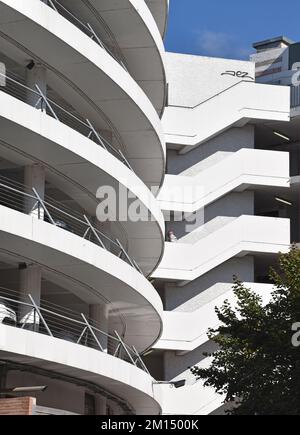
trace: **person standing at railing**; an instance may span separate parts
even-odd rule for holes
[[[178,240],[173,230],[169,230],[167,234],[167,241],[173,243],[178,241]]]

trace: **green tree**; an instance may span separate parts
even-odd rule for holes
[[[206,386],[214,387],[218,393],[226,396],[225,404],[235,401],[236,406],[230,408],[229,415],[300,415],[300,347],[295,346],[299,343],[291,327],[300,320],[300,252],[294,245],[288,254],[280,254],[276,268],[270,270],[270,277],[274,285],[274,291],[268,305],[264,305],[262,299],[252,291],[248,289],[235,277],[233,289],[238,304],[233,308],[227,300],[221,308],[216,308],[216,312],[221,323],[220,328],[213,330],[209,330],[208,337],[217,344],[218,350],[212,355],[205,355],[213,357],[211,366],[206,369],[195,367],[191,369],[193,374],[199,379],[204,380]]]

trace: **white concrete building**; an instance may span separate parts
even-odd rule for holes
[[[161,119],[165,106],[167,91],[163,38],[168,14],[168,0],[84,0],[3,0],[0,4],[0,237],[0,391],[14,387],[46,385],[48,390],[37,394],[35,413],[116,414],[158,414],[162,412],[159,393],[154,394],[153,379],[140,356],[157,342],[162,332],[163,306],[159,295],[148,278],[158,265],[164,252],[165,225],[161,208],[149,188],[162,186],[165,174],[166,148]],[[137,207],[143,209],[151,219],[135,222],[124,219],[101,223],[98,216],[99,188],[104,186],[127,191]]]
[[[299,166],[292,157],[298,155],[296,107],[290,112],[290,91],[288,87],[255,82],[255,63],[166,53],[163,42],[168,15],[168,0],[0,0],[0,392],[13,387],[48,386],[47,390],[36,394],[35,414],[97,414],[104,415],[147,414],[201,414],[222,413],[222,398],[193,380],[188,367],[197,364],[208,364],[202,353],[213,348],[206,335],[208,328],[218,325],[213,308],[227,298],[233,301],[231,287],[233,274],[237,275],[267,299],[271,289],[266,272],[279,251],[287,251],[291,240],[299,243],[298,216]],[[104,198],[99,190],[104,187],[116,192],[116,216],[107,221],[101,220],[106,211],[98,206]],[[133,207],[148,219],[128,219],[128,213]],[[185,386],[177,389],[167,383],[185,379]],[[124,192],[129,192],[129,199],[124,205],[121,201]]]
[[[167,174],[158,198],[166,217],[174,217],[166,225],[166,232],[175,236],[175,242],[167,242],[162,261],[153,275],[164,304],[164,323],[163,334],[151,356],[153,367],[160,367],[160,374],[167,380],[175,381],[186,380],[186,386],[176,389],[163,385],[163,400],[162,407],[165,414],[184,414],[203,415],[224,413],[223,397],[216,394],[214,390],[204,387],[202,382],[195,382],[189,371],[189,367],[194,365],[207,366],[210,360],[202,355],[213,352],[214,347],[207,337],[208,328],[219,326],[214,307],[221,306],[225,299],[235,303],[232,290],[233,274],[237,276],[260,294],[267,301],[272,288],[268,278],[268,270],[279,251],[287,252],[291,240],[299,243],[298,214],[299,203],[295,181],[292,177],[289,150],[286,146],[287,140],[277,135],[282,131],[288,133],[290,127],[290,88],[255,82],[256,63],[167,53],[166,57],[167,75],[169,86],[169,105],[165,110],[163,121],[167,145]],[[178,221],[181,212],[185,213],[186,221]],[[196,215],[196,222],[191,226],[191,213]]]

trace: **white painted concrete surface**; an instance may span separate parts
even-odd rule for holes
[[[235,153],[225,153],[220,155],[216,155],[216,160],[211,157],[205,166],[205,160],[201,162],[201,167],[190,168],[188,175],[167,175],[163,187],[160,192],[158,198],[160,205],[163,210],[183,211],[189,213],[195,212],[234,190],[242,191],[249,188],[253,190],[258,187],[269,186],[289,188],[290,184],[289,169],[289,154],[284,152],[248,149],[241,149]],[[190,190],[191,194],[187,194]]]
[[[143,351],[154,344],[160,337],[162,330],[162,318],[163,307],[159,296],[149,281],[135,269],[115,255],[76,235],[35,218],[0,205],[0,249],[7,254],[20,257],[21,261],[29,264],[34,263],[57,274],[58,281],[69,290],[89,304],[110,304],[115,313],[123,317],[126,323],[126,333],[124,339],[127,343],[135,345],[139,351]]]
[[[190,151],[195,147],[233,126],[242,126],[251,121],[266,120],[289,121],[290,117],[290,88],[259,84],[247,81],[241,81],[227,89],[205,101],[201,102],[197,105],[192,107],[175,106],[167,108],[164,115],[163,120],[164,129],[166,134],[166,140],[168,144],[174,145],[184,153]]]
[[[289,249],[290,237],[290,221],[287,219],[271,218],[245,215],[235,219],[197,242],[195,239],[192,243],[183,243],[179,240],[177,243],[166,243],[165,253],[162,261],[158,269],[154,272],[153,277],[166,280],[191,281],[233,257],[244,255],[248,253],[272,253],[276,254],[280,251],[285,252]]]
[[[164,247],[164,219],[161,211],[152,193],[137,175],[110,153],[91,140],[62,123],[5,93],[0,92],[0,120],[2,144],[0,144],[1,156],[21,166],[26,166],[39,161],[46,169],[47,175],[54,179],[55,184],[65,191],[94,217],[98,203],[96,192],[100,186],[112,186],[119,194],[119,187],[123,188],[138,198],[143,209],[148,210],[151,217],[148,222],[122,222],[123,228],[128,238],[130,255],[140,264],[146,274],[155,269],[162,255]]]
[[[21,49],[23,53],[19,54],[25,66],[28,56],[34,59],[38,59],[46,65],[51,65],[48,76],[49,83],[58,87],[62,97],[64,97],[87,118],[100,130],[110,128],[126,147],[128,160],[139,167],[140,158],[147,158],[150,166],[152,161],[152,177],[149,181],[157,180],[159,186],[164,178],[165,156],[165,142],[161,122],[156,110],[146,95],[137,83],[124,69],[117,61],[91,39],[63,17],[39,0],[24,1],[4,0],[0,2],[0,29],[2,33]],[[13,25],[18,21],[18,26]]]
[[[234,307],[236,300],[232,290],[232,284],[226,283],[219,283],[214,286],[216,293],[222,288],[222,295],[217,297],[196,310],[192,312],[165,311],[163,317],[164,329],[162,337],[154,347],[160,349],[180,351],[192,351],[208,341],[207,333],[208,327],[217,329],[220,325],[219,320],[215,312],[215,307],[221,307],[226,299]],[[245,283],[246,287],[254,291],[263,298],[264,303],[268,302],[273,289],[273,285],[263,284]]]
[[[158,399],[154,398],[153,387],[153,378],[145,372],[126,362],[105,353],[59,339],[11,327],[0,325],[0,354],[1,358],[15,362],[28,364],[84,380],[94,383],[103,387],[126,400],[137,414],[154,415],[160,414],[159,393],[158,391]]]

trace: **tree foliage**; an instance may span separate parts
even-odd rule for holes
[[[230,415],[300,415],[300,348],[292,344],[292,325],[300,321],[300,251],[294,246],[288,254],[279,254],[277,269],[271,269],[270,274],[271,279],[274,284],[274,290],[268,305],[264,305],[262,299],[252,291],[248,289],[235,277],[233,289],[238,304],[233,308],[227,300],[221,308],[216,308],[216,312],[221,323],[220,328],[213,330],[209,330],[209,338],[217,344],[218,349],[212,356],[212,364],[208,369],[195,367],[191,370],[197,378],[204,380],[206,386],[214,387],[217,392],[226,396],[225,403],[235,402],[236,406],[231,407]]]

